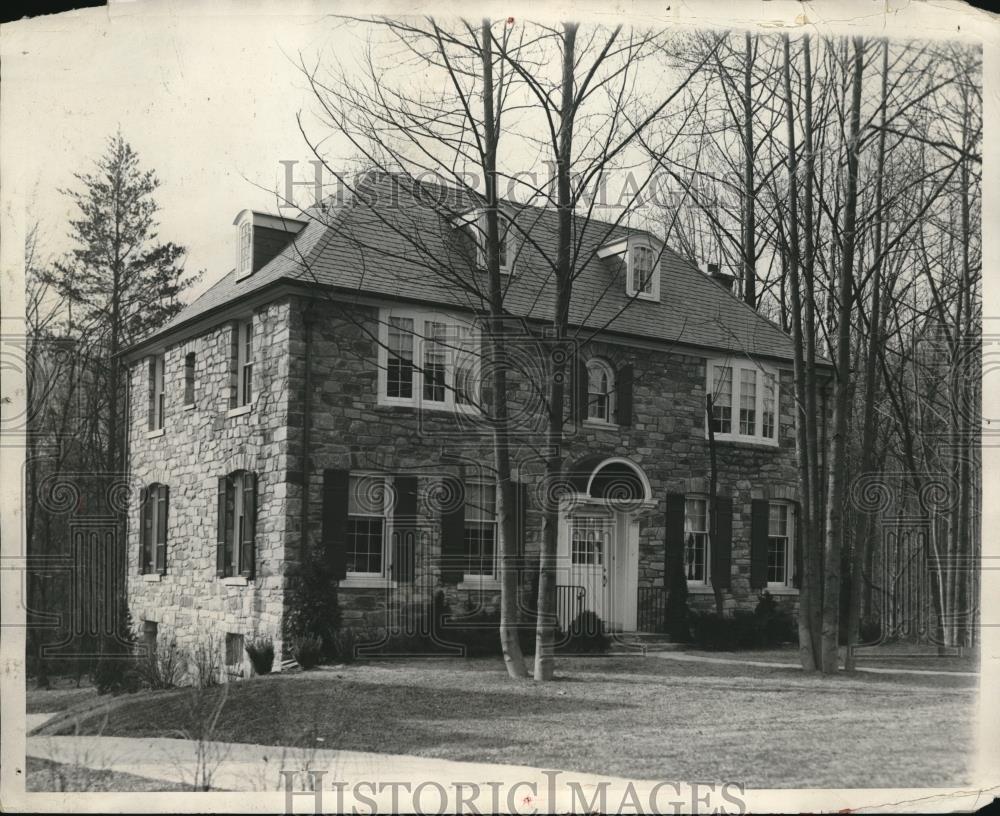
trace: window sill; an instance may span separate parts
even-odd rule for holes
[[[714,438],[716,442],[731,445],[740,445],[757,448],[779,448],[779,442],[778,438],[772,439],[744,437],[734,436],[730,434],[721,434],[717,433]],[[706,431],[705,441],[708,441],[708,436]]]
[[[689,583],[687,588],[688,594],[709,595],[714,595],[714,590],[711,585],[697,584],[691,584]]]
[[[244,405],[228,410],[226,414],[226,418],[231,418],[250,413],[253,409],[252,403]]]
[[[768,586],[760,592],[766,591],[773,596],[783,596],[798,595],[800,591],[797,587],[778,586],[774,587]]]
[[[182,406],[181,410],[192,410],[196,407],[195,403],[189,403]]]
[[[225,586],[247,586],[248,582],[247,578],[242,576],[229,576],[221,579],[221,583]]]
[[[162,577],[161,573],[142,573],[142,579],[144,583],[157,583],[161,581]]]
[[[339,588],[344,589],[385,589],[396,588],[396,582],[388,578],[380,576],[349,576],[339,581]]]
[[[661,302],[659,296],[655,294],[649,294],[637,293],[629,291],[626,291],[626,296],[637,301],[644,301],[657,303]]]
[[[463,580],[455,587],[459,590],[472,591],[499,591],[501,588],[500,582],[494,577],[468,576],[464,576]]]
[[[160,437],[164,435],[164,428],[158,428],[160,429],[150,430],[146,432],[146,439],[151,439]]]
[[[448,404],[407,402],[402,400],[398,401],[379,395],[376,407],[401,412],[424,412],[438,414],[453,414],[457,413],[465,415],[477,416],[482,412],[474,406],[446,405]]]
[[[617,423],[604,421],[595,419],[588,418],[583,421],[584,426],[589,429],[601,430],[618,431],[622,427]]]

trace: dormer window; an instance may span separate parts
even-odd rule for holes
[[[660,302],[660,258],[664,245],[656,238],[645,233],[637,233],[611,242],[600,247],[596,253],[600,259],[613,259],[616,265],[624,274],[624,283],[625,295],[630,299]]]
[[[252,211],[245,210],[237,216],[235,223],[237,230],[236,261],[236,279],[239,280],[252,274],[253,270],[254,221]]]
[[[469,258],[474,250],[476,269],[483,271],[487,268],[486,246],[487,224],[485,211],[475,210],[464,214],[454,221],[455,225],[464,234],[469,250]],[[513,223],[506,215],[498,212],[499,262],[499,270],[501,274],[512,274],[517,253],[517,248]]]

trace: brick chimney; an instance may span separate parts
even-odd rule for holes
[[[724,287],[728,291],[732,292],[735,276],[727,273],[721,272],[717,263],[707,263],[707,275]]]

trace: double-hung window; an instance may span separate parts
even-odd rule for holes
[[[785,588],[793,585],[793,563],[795,522],[793,506],[789,503],[781,502],[770,502],[768,509],[768,541],[767,564],[767,583],[769,588]]]
[[[389,539],[388,522],[390,487],[386,477],[378,475],[352,475],[349,482],[346,557],[346,577],[379,578],[389,575],[387,543]]]
[[[395,309],[390,313],[385,309],[380,316],[381,335],[379,344],[378,391],[381,404],[444,409],[474,410],[479,402],[477,379],[479,356],[479,332],[465,319],[445,314],[415,311],[402,313]]]
[[[141,573],[146,574],[165,574],[166,567],[169,491],[166,485],[157,483],[148,486],[144,491],[141,506]]]
[[[218,577],[253,577],[255,565],[256,516],[257,510],[257,473],[240,469],[218,479],[218,522],[216,567]]]
[[[150,358],[149,365],[149,418],[148,427],[150,431],[162,430],[164,423],[165,398],[164,391],[164,375],[165,359],[163,354],[158,354]]]
[[[239,320],[233,324],[232,347],[232,356],[230,365],[231,377],[231,389],[230,408],[242,411],[248,410],[253,401],[254,393],[254,341],[255,327],[253,319]]]
[[[777,372],[769,367],[757,364],[709,360],[707,366],[706,387],[712,398],[712,428],[716,439],[774,445],[778,444],[778,415],[777,410],[779,395]]]
[[[464,571],[466,581],[496,578],[497,533],[496,506],[496,484],[491,482],[467,483],[466,490],[464,542],[467,562]]]
[[[684,561],[685,575],[689,586],[705,586],[710,584],[709,556],[708,501],[703,498],[685,498],[684,535]]]
[[[653,249],[648,246],[640,244],[632,247],[628,263],[629,269],[629,284],[630,293],[640,297],[653,295],[653,276],[655,257]]]
[[[602,360],[592,359],[587,362],[588,390],[588,396],[587,419],[595,422],[610,423],[614,422],[615,410],[614,402],[615,392],[614,370]]]

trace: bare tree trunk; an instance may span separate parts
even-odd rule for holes
[[[498,486],[499,556],[501,571],[501,596],[499,634],[505,663],[509,675],[514,678],[526,678],[527,674],[517,632],[518,614],[519,571],[515,544],[518,526],[514,513],[514,490],[511,471],[507,377],[508,363],[503,321],[503,291],[500,277],[498,203],[496,172],[496,156],[499,133],[494,98],[491,27],[488,18],[482,21],[482,60],[485,145],[484,150],[484,167],[487,213],[487,237],[490,312],[492,319],[489,334],[494,363],[492,367],[492,407],[494,423],[493,444]]]
[[[717,454],[713,421],[712,394],[706,396],[706,412],[708,428],[708,437],[710,460],[709,498],[708,508],[709,514],[709,542],[716,540],[718,529],[716,510],[717,492]],[[719,582],[713,578],[712,582],[713,593],[716,609],[716,614],[721,617],[724,613],[724,594]],[[711,565],[706,563],[706,569],[711,572]]]
[[[744,301],[754,308],[757,303],[755,262],[756,258],[756,216],[755,203],[754,170],[753,113],[751,94],[751,76],[753,61],[753,47],[755,36],[748,31],[745,35],[745,59],[743,83],[743,142],[744,162],[743,193],[744,197],[743,212],[744,231],[743,235]]]
[[[557,347],[567,342],[569,306],[572,289],[573,200],[571,186],[572,142],[574,122],[574,81],[576,24],[564,23],[562,42],[562,82],[556,177],[558,220],[558,238],[554,327],[554,339]],[[534,679],[538,681],[551,680],[554,672],[554,637],[556,625],[556,566],[559,518],[559,504],[553,499],[548,499],[544,514],[539,570],[538,609]],[[562,354],[554,361],[549,393],[546,462],[545,478],[548,485],[555,485],[561,480],[563,467],[562,444],[564,416],[566,355]]]
[[[864,45],[862,37],[854,37],[852,101],[850,111],[850,132],[847,147],[848,186],[846,196],[839,294],[833,427],[830,439],[828,500],[826,510],[826,534],[824,552],[824,583],[822,644],[822,669],[824,673],[836,673],[839,664],[838,645],[842,539],[846,481],[846,449],[850,407],[851,364],[850,351],[856,229],[861,91],[864,61]]]
[[[882,40],[881,128],[879,133],[876,178],[874,250],[877,257],[872,283],[868,345],[865,360],[865,383],[863,411],[860,475],[872,473],[875,467],[875,433],[876,359],[881,346],[882,222],[886,134],[886,111],[888,91],[888,40]],[[872,526],[869,514],[856,507],[851,566],[847,644],[845,670],[853,672],[860,619],[862,568],[867,561],[867,550],[871,545],[867,534]]]

